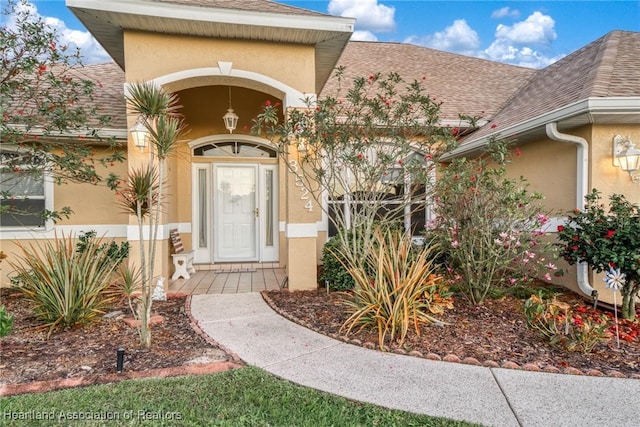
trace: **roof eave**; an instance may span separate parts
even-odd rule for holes
[[[216,37],[227,38],[236,38],[245,29],[259,35],[255,40],[288,43],[308,44],[316,46],[316,56],[318,81],[316,85],[318,91],[330,76],[352,33],[355,25],[355,19],[325,15],[313,15],[261,12],[221,8],[212,8],[138,0],[66,0],[66,5],[95,37],[119,66],[124,70],[124,45],[123,34],[126,29],[147,31],[153,27],[157,29],[169,20],[180,23],[180,32],[186,35],[203,35],[203,31],[214,31],[213,24],[215,24]],[[133,17],[138,25],[146,25],[140,28],[130,27]]]
[[[581,100],[552,111],[543,114],[528,120],[496,131],[477,139],[466,142],[443,157],[444,162],[464,155],[484,150],[492,138],[512,139],[517,136],[531,132],[537,129],[544,129],[547,123],[560,122],[581,115],[589,115],[591,121],[595,115],[625,114],[636,115],[640,121],[640,97],[594,97]]]
[[[56,132],[49,131],[40,126],[28,128],[24,125],[20,124],[8,124],[7,127],[15,131],[19,131],[34,136],[56,138],[81,139],[93,140],[94,139],[107,139],[111,138],[119,140],[126,140],[128,137],[128,130],[126,129],[113,128],[91,129],[88,128],[84,129],[71,130]]]

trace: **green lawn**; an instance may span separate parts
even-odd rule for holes
[[[116,426],[124,425],[173,426],[372,426],[422,426],[455,427],[470,426],[474,424],[412,414],[354,402],[283,381],[257,368],[248,367],[218,374],[164,379],[131,380],[113,384],[103,385],[38,394],[4,397],[0,401],[0,425],[11,426],[74,425],[89,426],[103,425]],[[112,417],[112,420],[86,420],[89,416]],[[50,416],[55,419],[44,421],[34,418]],[[12,420],[11,416],[31,418],[27,420]],[[82,416],[84,420],[72,420]]]

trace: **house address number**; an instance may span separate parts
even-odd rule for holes
[[[301,194],[300,199],[307,202],[304,204],[304,208],[311,212],[313,209],[313,204],[309,196],[309,189],[305,188],[303,183],[302,178],[298,172],[298,164],[296,160],[289,160],[289,168],[291,172],[295,175],[295,185],[300,188]]]

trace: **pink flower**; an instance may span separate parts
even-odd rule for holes
[[[454,248],[457,248],[459,246],[459,242],[456,240],[455,240],[451,242],[451,246]]]
[[[547,273],[548,274],[545,274],[543,278],[544,278],[545,281],[550,281],[552,280],[551,275]]]

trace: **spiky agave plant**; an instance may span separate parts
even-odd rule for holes
[[[440,321],[431,314],[442,310],[431,306],[437,304],[430,296],[441,283],[441,278],[435,274],[436,268],[432,256],[436,248],[428,244],[418,250],[414,247],[411,237],[405,232],[397,229],[393,230],[377,227],[373,233],[371,246],[365,250],[364,259],[359,262],[352,262],[351,258],[343,257],[346,267],[356,282],[353,293],[345,302],[352,314],[342,326],[342,330],[348,335],[353,328],[371,327],[377,330],[380,348],[384,348],[385,341],[396,342],[401,345],[404,341],[410,328],[413,327],[416,333],[420,335],[420,325]]]

